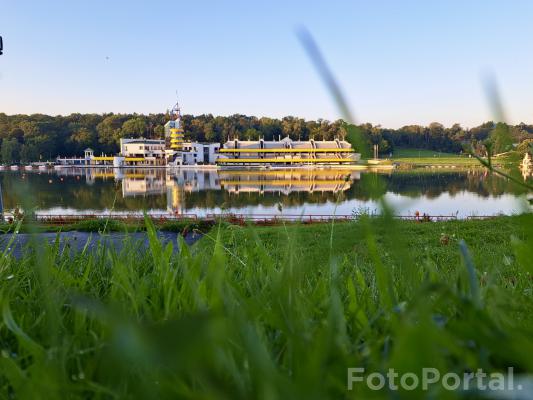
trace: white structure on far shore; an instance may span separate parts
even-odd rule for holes
[[[173,162],[168,163],[173,166],[186,165],[204,165],[209,164],[214,165],[219,155],[220,145],[219,143],[208,143],[190,142],[182,143],[182,148]]]
[[[123,157],[125,162],[129,165],[157,166],[166,164],[165,155],[165,140],[156,139],[134,138],[129,139],[121,138],[120,141],[120,157]]]
[[[217,160],[217,164],[222,165],[315,165],[319,164],[326,165],[348,165],[357,163],[360,158],[360,154],[355,152],[351,145],[346,141],[337,139],[328,141],[316,141],[312,139],[307,141],[296,141],[287,137],[277,141],[273,140],[269,141],[262,139],[256,141],[228,140],[220,150],[221,155]]]

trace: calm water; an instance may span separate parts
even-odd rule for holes
[[[533,195],[501,178],[489,175],[482,170],[430,172],[426,170],[411,172],[393,172],[385,174],[328,170],[222,171],[185,170],[170,173],[162,169],[129,170],[97,169],[67,169],[49,172],[9,171],[0,172],[4,208],[6,212],[24,204],[37,208],[41,214],[58,214],[99,212],[113,210],[117,212],[131,212],[145,210],[164,213],[205,215],[211,213],[229,212],[243,214],[279,214],[281,207],[283,214],[349,214],[363,210],[374,211],[379,210],[378,198],[381,193],[400,215],[412,215],[417,211],[435,215],[457,214],[461,217],[476,215],[510,214],[533,210],[530,199]],[[378,191],[371,191],[370,186],[378,187]]]

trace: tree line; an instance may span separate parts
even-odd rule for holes
[[[3,164],[51,160],[57,157],[81,155],[86,147],[90,147],[98,154],[113,154],[119,152],[119,138],[131,137],[164,138],[163,124],[170,118],[166,113],[144,115],[138,114],[73,114],[66,116],[52,116],[40,114],[26,115],[7,115],[0,112],[0,159]],[[412,125],[392,129],[366,123],[358,126],[369,144],[378,144],[381,153],[389,153],[396,147],[407,147],[457,153],[467,145],[481,152],[485,149],[486,141],[492,137],[493,151],[504,150],[511,144],[533,139],[533,125],[521,124],[513,126],[489,122],[467,129],[458,124],[447,127],[435,122],[428,126]],[[262,137],[266,140],[276,140],[281,137],[288,136],[295,140],[330,140],[344,137],[346,133],[344,121],[310,120],[289,116],[281,119],[264,117],[260,118],[238,114],[230,116],[215,116],[208,114],[195,116],[183,115],[183,124],[187,139],[202,142],[224,142],[229,139],[256,140]]]

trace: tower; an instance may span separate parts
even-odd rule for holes
[[[173,107],[170,112],[170,121],[167,123],[168,127],[167,137],[169,138],[167,145],[170,149],[176,151],[180,151],[182,148],[184,140],[184,131],[182,125],[181,116],[181,112],[178,101]]]

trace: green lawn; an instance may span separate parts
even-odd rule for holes
[[[483,220],[462,220],[426,223],[411,221],[389,221],[391,225],[379,219],[371,220],[369,226],[359,222],[322,223],[311,225],[293,225],[266,227],[245,227],[231,226],[220,231],[220,239],[224,247],[241,260],[248,260],[250,240],[264,248],[275,262],[282,263],[288,252],[299,263],[309,266],[327,264],[332,256],[350,265],[355,264],[373,271],[372,258],[368,246],[367,228],[372,230],[380,256],[384,259],[386,264],[395,264],[391,254],[396,250],[408,252],[410,261],[418,268],[422,268],[429,260],[433,260],[442,271],[456,271],[461,261],[457,246],[459,239],[464,239],[469,246],[475,263],[483,267],[484,271],[501,272],[501,267],[511,250],[511,235],[521,237],[524,233],[524,227],[528,221],[533,221],[533,215],[512,217],[501,217]],[[217,231],[213,231],[199,243],[198,249],[210,251]],[[444,246],[440,240],[444,234],[448,239],[448,243]],[[403,248],[399,249],[400,243]]]
[[[412,158],[433,158],[438,157],[451,158],[462,157],[458,154],[439,152],[423,149],[399,148],[395,148],[393,154],[393,159]]]
[[[171,244],[164,248],[149,224],[150,250],[142,253],[134,242],[125,245],[120,253],[107,246],[73,255],[56,245],[33,245],[17,260],[6,251],[0,258],[0,392],[7,398],[187,398],[192,399],[465,398],[464,393],[446,391],[437,383],[429,391],[371,391],[362,383],[347,391],[347,368],[364,367],[368,373],[391,368],[420,375],[421,367],[434,367],[443,373],[482,370],[489,373],[515,368],[516,374],[533,374],[533,214],[479,221],[454,221],[438,223],[415,223],[382,218],[332,224],[263,227],[218,225],[190,249],[183,242],[175,253]]]
[[[443,157],[411,158],[407,158],[395,159],[392,161],[396,161],[401,164],[407,164],[425,166],[437,165],[438,166],[482,166],[476,158],[458,157]]]
[[[392,161],[404,166],[430,166],[453,167],[480,167],[481,165],[479,161],[474,157],[470,157],[467,155],[437,152],[423,149],[416,149],[396,148],[393,154]],[[511,164],[517,166],[516,156],[508,154],[506,154],[499,157],[494,157],[493,161],[496,166],[501,167],[509,166]]]
[[[449,153],[445,153],[422,149],[398,148],[394,150],[392,160],[400,165],[413,166],[439,166],[472,167],[481,165],[475,158],[471,158],[465,155]]]

